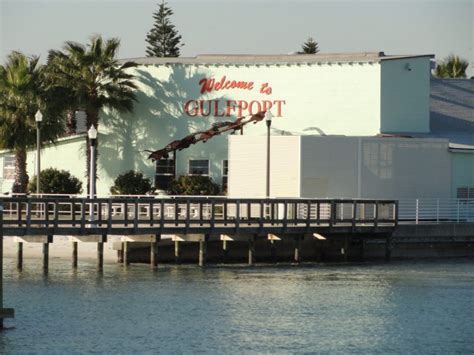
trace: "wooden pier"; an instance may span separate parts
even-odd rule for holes
[[[43,252],[43,271],[48,273],[49,261],[49,244],[54,242],[54,235],[69,236],[72,244],[72,266],[77,268],[78,243],[97,243],[97,267],[100,272],[103,268],[103,257],[104,243],[110,238],[118,237],[122,243],[123,261],[124,266],[130,264],[128,243],[139,242],[150,242],[150,263],[153,268],[157,266],[158,246],[162,235],[174,235],[175,251],[175,261],[180,262],[180,242],[199,242],[198,265],[206,266],[207,244],[211,238],[220,238],[226,251],[230,242],[245,239],[248,243],[248,262],[251,266],[255,261],[255,238],[264,236],[271,240],[273,253],[273,242],[289,238],[294,241],[295,262],[300,262],[301,237],[308,236],[326,238],[356,235],[360,238],[377,237],[389,241],[398,219],[398,202],[393,200],[271,198],[267,199],[240,199],[220,197],[173,197],[159,198],[155,197],[133,198],[62,198],[11,197],[0,199],[0,266],[3,260],[3,237],[13,237],[17,243],[17,268],[23,268],[23,243],[34,242],[42,244]],[[3,290],[0,282],[0,321],[13,315],[13,309],[3,309]],[[2,276],[3,266],[0,267],[0,281]]]

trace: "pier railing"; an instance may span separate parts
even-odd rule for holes
[[[58,196],[54,197],[14,197],[0,199],[4,211],[2,224],[5,235],[34,234],[119,234],[160,233],[267,232],[309,232],[313,229],[346,227],[353,228],[365,228],[392,227],[396,225],[398,216],[397,201],[385,200],[273,198],[269,199],[243,199],[219,197],[171,197],[161,198],[151,197],[83,198]]]
[[[401,199],[399,202],[399,222],[406,224],[427,224],[456,223],[474,223],[474,199],[448,199],[444,198],[440,199],[430,198],[425,198],[423,199]]]

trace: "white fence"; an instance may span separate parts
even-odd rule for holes
[[[399,202],[399,223],[413,223],[417,224],[426,223],[474,223],[474,199],[401,199]]]

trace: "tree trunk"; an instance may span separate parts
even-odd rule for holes
[[[89,110],[86,112],[87,116],[87,131],[93,124],[98,131],[99,129],[99,115],[98,111],[93,110]],[[89,138],[87,133],[86,138],[86,147],[87,157],[86,161],[87,183],[87,192],[90,196],[90,164],[91,154]],[[95,173],[96,171],[95,178],[97,182],[97,164],[99,151],[98,150],[98,137],[97,135],[95,150]],[[94,193],[96,194],[96,190]]]
[[[13,186],[13,193],[27,193],[27,187],[29,178],[26,169],[27,162],[26,161],[27,157],[26,148],[17,148],[15,152],[15,178]]]
[[[70,109],[67,113],[67,131],[68,135],[72,135],[75,134],[76,130],[76,124],[75,111],[71,110]]]

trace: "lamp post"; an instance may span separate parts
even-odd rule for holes
[[[40,132],[41,124],[43,117],[43,115],[40,110],[38,110],[35,115],[36,126],[37,130],[37,144],[36,175],[36,186],[37,194],[41,193],[40,192],[40,173],[41,169],[40,160],[40,155],[41,141]]]
[[[267,129],[267,147],[266,168],[266,197],[268,198],[270,195],[270,131],[273,115],[269,109],[265,114],[265,118]]]
[[[95,170],[95,153],[97,138],[97,131],[94,125],[91,125],[90,129],[88,130],[88,134],[90,145],[90,166],[89,187],[90,191],[89,192],[89,196],[91,199],[95,197],[95,175],[96,177]]]

